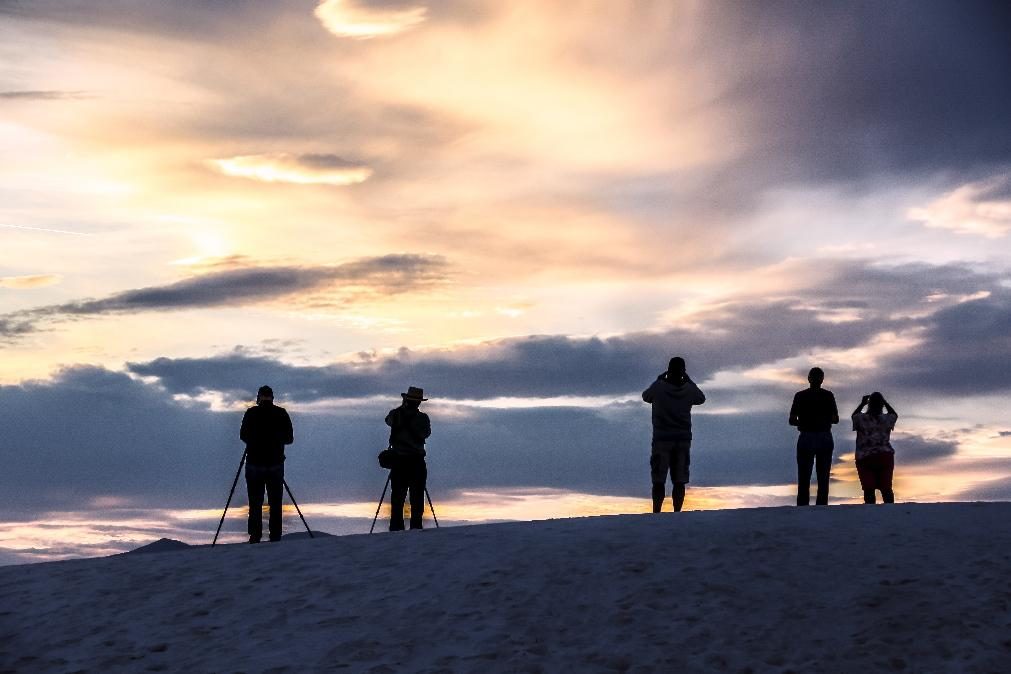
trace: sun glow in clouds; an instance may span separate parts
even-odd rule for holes
[[[326,29],[337,36],[358,39],[366,39],[392,36],[409,30],[425,20],[427,12],[426,7],[412,7],[384,9],[364,7],[354,0],[323,0],[313,12]]]
[[[227,176],[242,177],[268,182],[281,182],[308,185],[316,184],[321,185],[346,186],[365,182],[372,174],[372,170],[365,166],[344,160],[334,155],[309,154],[303,155],[296,155],[285,153],[247,155],[211,160],[211,164]]]

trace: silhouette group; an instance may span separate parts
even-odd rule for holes
[[[666,480],[671,480],[673,510],[679,512],[683,507],[690,474],[692,435],[691,407],[706,403],[706,396],[687,373],[685,359],[676,356],[642,394],[643,401],[651,405],[652,433],[650,464],[652,511],[659,514],[666,498]],[[270,542],[280,541],[284,478],[285,446],[294,441],[291,419],[285,409],[274,404],[273,390],[265,385],[257,391],[256,404],[244,413],[239,436],[246,445],[246,482],[249,506],[248,525],[249,543],[259,543],[262,537],[262,507],[265,490],[269,507],[268,533]],[[432,431],[430,417],[419,408],[426,399],[422,388],[411,386],[401,395],[402,403],[387,414],[384,422],[390,427],[388,446],[379,456],[380,467],[390,470],[391,502],[390,531],[405,530],[404,506],[410,504],[409,529],[422,530],[428,471],[425,444]],[[827,505],[834,444],[831,428],[840,421],[834,394],[823,387],[825,373],[816,366],[808,374],[809,387],[795,394],[787,422],[799,431],[796,448],[797,474],[797,506],[809,506],[812,470],[817,478],[816,505]],[[864,395],[851,416],[852,428],[856,433],[856,465],[865,503],[874,504],[879,490],[884,503],[893,503],[894,450],[889,438],[899,416],[880,392]]]

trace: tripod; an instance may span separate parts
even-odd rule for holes
[[[246,459],[246,451],[244,451],[237,471],[231,487],[229,495],[212,543],[212,548],[216,543],[221,529],[242,469]],[[286,481],[282,477],[282,482],[284,487],[310,537],[314,538],[313,533],[309,527]]]
[[[370,534],[374,533],[374,528],[376,524],[381,506],[385,498],[385,495],[391,481],[391,475],[389,473],[381,496],[379,500],[373,522],[370,528]],[[439,525],[429,492],[426,484],[425,493],[436,527],[439,528]]]

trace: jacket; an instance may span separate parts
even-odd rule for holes
[[[240,429],[240,439],[246,443],[247,460],[250,464],[267,466],[281,464],[285,461],[284,446],[293,443],[293,427],[289,416],[284,408],[270,404],[261,404],[250,408],[245,412]]]
[[[390,411],[385,418],[386,424],[391,427],[389,442],[389,447],[399,454],[424,457],[426,453],[425,448],[425,441],[431,434],[431,424],[428,416],[419,410],[401,406]]]
[[[691,410],[692,406],[704,404],[706,397],[694,382],[687,378],[683,384],[676,384],[667,380],[666,375],[662,375],[642,393],[643,400],[652,406],[653,443],[681,440],[688,440],[692,439]]]

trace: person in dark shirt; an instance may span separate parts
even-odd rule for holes
[[[808,374],[809,388],[795,394],[789,417],[789,424],[798,428],[799,434],[797,445],[798,487],[797,506],[808,506],[810,501],[810,484],[812,469],[815,465],[818,482],[816,505],[827,505],[828,499],[830,471],[834,446],[831,426],[840,422],[833,392],[822,388],[824,373],[819,367],[813,367]]]
[[[397,456],[390,475],[391,489],[391,515],[389,531],[404,530],[404,505],[410,491],[410,529],[422,529],[427,477],[425,441],[431,434],[431,425],[429,417],[419,409],[420,403],[426,400],[423,396],[423,389],[411,386],[406,393],[402,393],[402,404],[388,413],[384,421],[391,428],[389,446]]]
[[[665,498],[666,480],[669,473],[673,485],[672,492],[673,510],[678,513],[682,510],[687,484],[689,480],[690,450],[692,439],[691,407],[705,403],[706,397],[687,374],[684,358],[674,357],[669,362],[667,371],[662,373],[642,394],[643,401],[651,405],[653,431],[650,462],[651,473],[653,513],[660,513]]]
[[[269,505],[269,541],[280,541],[282,529],[282,504],[284,477],[285,445],[293,443],[293,430],[290,418],[286,410],[273,404],[274,397],[271,387],[263,386],[257,391],[256,406],[247,409],[243,418],[240,431],[240,439],[246,443],[246,481],[249,507],[248,524],[249,543],[259,543],[262,536],[262,508],[265,489]]]

